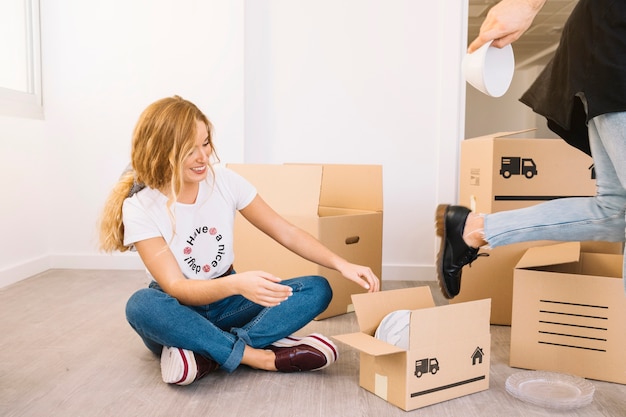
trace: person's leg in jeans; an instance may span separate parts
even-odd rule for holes
[[[160,353],[162,346],[174,346],[191,351],[214,360],[225,370],[232,372],[241,362],[246,345],[255,348],[262,348],[297,331],[309,322],[327,307],[332,297],[332,292],[327,281],[323,277],[312,276],[286,280],[282,283],[293,287],[293,295],[276,307],[266,308],[253,303],[241,296],[230,297],[217,303],[206,306],[194,307],[185,306],[153,284],[150,288],[137,291],[128,301],[126,312],[129,323],[142,338],[147,347],[156,354]]]
[[[624,241],[626,225],[624,214],[626,203],[626,188],[621,184],[626,184],[626,127],[626,113],[615,113],[596,117],[589,122],[589,136],[596,174],[597,195],[593,197],[569,198],[561,198],[522,209],[498,212],[484,215],[484,236],[486,241],[492,247],[527,241],[540,240],[575,241],[593,240],[602,241]]]
[[[472,213],[467,207],[442,205],[437,208],[436,218],[438,235],[442,237],[441,246],[437,259],[437,276],[445,296],[451,298],[459,293],[462,267],[477,259],[479,247],[486,246],[495,247],[514,243],[538,240],[579,241],[590,240],[620,242],[626,239],[626,221],[625,217],[626,195],[626,111],[598,116],[589,121],[589,139],[596,173],[597,195],[593,197],[569,198],[558,199],[526,208],[487,214]],[[626,274],[626,263],[623,269]]]
[[[589,121],[589,133],[591,149],[596,173],[597,195],[593,197],[581,198],[563,198],[522,209],[507,211],[484,215],[484,240],[492,247],[533,240],[581,241],[589,240],[619,242],[625,240],[626,226],[625,212],[626,206],[626,111],[598,116]]]

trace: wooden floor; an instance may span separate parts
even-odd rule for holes
[[[359,355],[353,348],[339,344],[340,358],[334,365],[322,371],[300,374],[282,374],[259,371],[243,367],[230,374],[219,371],[187,387],[169,386],[161,381],[159,363],[147,350],[125,321],[124,310],[125,302],[132,292],[148,284],[142,271],[52,270],[0,290],[0,416],[214,416],[266,416],[270,417],[317,416],[406,416],[513,416],[626,416],[626,385],[592,381],[596,389],[593,404],[581,409],[567,412],[557,412],[522,402],[510,396],[504,389],[506,377],[521,370],[508,367],[510,328],[506,326],[492,326],[492,358],[489,390],[408,412],[403,411],[358,386]],[[301,333],[316,331],[328,335],[358,331],[355,317],[353,313],[310,323]],[[435,286],[433,282],[385,282],[384,289],[421,285]],[[437,289],[434,293],[438,304],[444,303]]]

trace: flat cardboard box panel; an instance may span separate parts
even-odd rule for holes
[[[484,390],[489,388],[490,337],[489,330],[490,300],[482,300],[453,305],[435,307],[429,286],[352,295],[360,331],[355,333],[334,336],[335,339],[360,351],[360,386],[387,401],[407,411]],[[410,342],[408,350],[404,350],[377,339],[373,336],[378,325],[388,313],[402,309],[412,310],[410,322]]]
[[[510,365],[514,367],[561,372],[588,378],[626,384],[626,364],[623,351],[626,344],[626,298],[622,277],[622,255],[589,253],[582,252],[579,244],[574,242],[528,249],[515,271],[513,310],[511,336]]]
[[[290,222],[310,233],[333,251],[351,262],[369,266],[380,279],[382,271],[382,167],[375,165],[257,164],[229,164],[228,167],[248,179],[256,188],[262,198],[280,214]],[[316,318],[321,319],[353,311],[351,294],[366,292],[361,286],[346,279],[336,271],[316,265],[294,254],[258,230],[238,214],[235,221],[235,266],[237,270],[265,270],[284,279],[306,275],[321,275],[327,278],[333,290],[333,298],[329,307]]]
[[[528,207],[551,199],[574,196],[595,196],[595,180],[592,158],[559,139],[534,139],[525,137],[529,131],[502,132],[465,140],[461,144],[460,204],[471,208],[478,213],[490,213]],[[486,298],[492,299],[491,324],[511,325],[513,286],[513,272],[517,263],[528,248],[554,244],[554,241],[539,241],[518,243],[481,251],[491,255],[477,259],[470,267],[463,268],[461,291],[450,303],[457,303]],[[596,242],[584,242],[585,251],[603,251],[607,253],[622,253],[622,245],[618,243]],[[515,171],[509,176],[504,165],[511,163],[511,158],[519,158],[519,172]],[[532,164],[522,167],[522,159],[532,160]],[[524,169],[528,170],[525,176]]]

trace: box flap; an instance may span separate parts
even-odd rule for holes
[[[401,352],[405,352],[405,350],[401,348],[385,342],[361,332],[332,336],[333,338],[354,348],[364,353],[374,356],[378,356],[392,354]]]
[[[381,291],[373,293],[352,294],[352,299],[360,330],[367,335],[373,335],[383,318],[388,314],[394,311],[403,309],[412,310],[423,308],[434,307],[435,305],[429,286],[415,287],[402,289]]]
[[[519,135],[523,133],[531,132],[536,130],[536,128],[529,128],[527,129],[519,130],[517,131],[501,132],[491,135],[495,138],[505,138],[507,137]]]
[[[411,316],[410,331],[410,341],[409,345],[411,350],[424,345],[426,339],[429,345],[444,345],[454,343],[459,340],[470,339],[475,336],[489,334],[491,303],[490,299],[479,300],[441,306],[413,311]]]
[[[255,186],[259,195],[276,211],[284,215],[290,215],[317,216],[320,202],[320,194],[322,186],[322,169],[320,165],[306,164],[299,165],[265,164],[227,164],[228,168],[240,174]]]
[[[382,166],[378,165],[350,165],[330,164],[328,165],[323,165],[322,183],[320,201],[320,206],[346,208],[373,211],[383,211],[383,199]]]
[[[320,207],[324,207],[383,212],[382,165],[358,165],[295,163],[285,164],[227,164],[227,167],[240,174],[254,185],[263,199],[278,212],[284,214],[311,216],[318,216]]]
[[[528,132],[534,131],[537,129],[535,128],[530,128],[522,130],[514,131],[500,132],[489,134],[482,136],[472,138],[468,138],[469,140],[478,139],[483,139],[500,138],[517,135]]]
[[[525,268],[564,264],[580,261],[581,246],[580,242],[566,242],[553,245],[529,248],[518,262],[515,268]]]

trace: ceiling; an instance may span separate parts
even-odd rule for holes
[[[535,18],[530,28],[516,41],[512,45],[515,57],[516,67],[520,68],[529,65],[545,65],[551,57],[559,42],[560,35],[564,24],[578,0],[548,0],[540,12]],[[468,16],[468,44],[478,35],[480,27],[489,9],[499,1],[495,0],[469,0]]]

